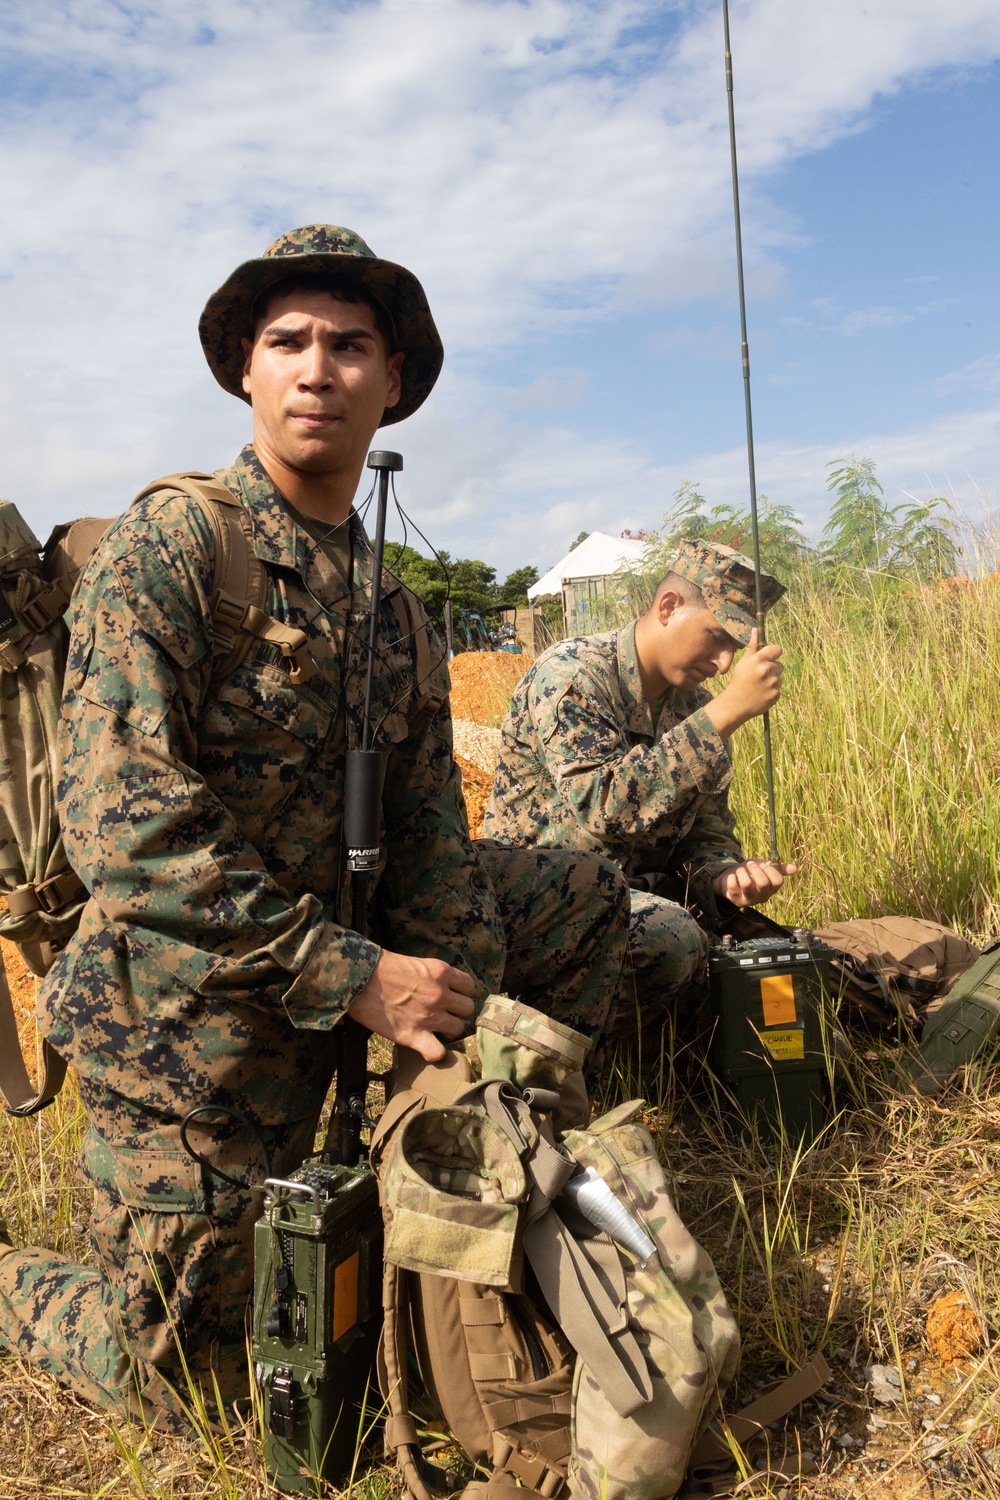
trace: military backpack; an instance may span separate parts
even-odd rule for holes
[[[43,547],[11,501],[0,500],[0,890],[7,908],[0,912],[0,935],[17,945],[30,971],[43,977],[77,926],[88,892],[66,858],[57,812],[57,735],[69,633],[64,617],[78,579],[112,520],[84,518],[57,526]],[[165,476],[145,488],[136,500],[166,489],[183,492],[199,505],[211,529],[214,551],[211,605],[214,640],[213,680],[220,681],[240,667],[256,638],[275,644],[287,660],[293,681],[303,680],[312,671],[305,634],[266,614],[267,579],[265,567],[253,552],[251,520],[242,503],[213,475],[191,472]],[[11,1113],[26,1117],[50,1103],[62,1085],[66,1064],[43,1042],[42,1075],[36,1090],[25,1068],[5,970],[0,962],[0,1087]],[[426,651],[426,632],[416,631],[408,594],[401,588],[394,600],[402,631]]]
[[[662,1500],[677,1493],[691,1464],[732,1464],[726,1439],[707,1431],[735,1369],[740,1337],[711,1260],[677,1216],[639,1101],[627,1102],[590,1124],[580,1072],[588,1039],[516,1001],[494,995],[480,1013],[477,1032],[435,1065],[400,1050],[391,1079],[391,1097],[373,1137],[372,1161],[379,1177],[385,1223],[384,1321],[378,1375],[388,1411],[384,1435],[411,1500],[430,1500],[418,1425],[439,1438],[449,1433],[489,1477],[468,1483],[464,1500]],[[820,1358],[731,1423],[730,1430],[745,1441],[818,1389],[829,1373]]]

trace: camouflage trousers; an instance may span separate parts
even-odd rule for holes
[[[83,1150],[83,1170],[94,1191],[91,1239],[97,1264],[88,1266],[41,1247],[0,1251],[0,1344],[19,1352],[96,1405],[179,1420],[193,1388],[203,1391],[212,1416],[215,1386],[224,1405],[249,1392],[245,1323],[252,1293],[253,1226],[260,1211],[260,1195],[229,1185],[193,1160],[180,1141],[179,1126],[83,1078],[79,1085],[90,1123]],[[600,1042],[605,1032],[625,951],[628,917],[628,890],[617,866],[597,856],[560,851],[511,850],[480,844],[480,854],[496,890],[509,946],[503,984],[511,993]],[[240,1182],[261,1183],[265,1173],[259,1150],[232,1121],[223,1126],[192,1127],[188,1136],[198,1152]],[[275,1176],[287,1175],[313,1149],[317,1120],[313,1117],[261,1130]]]
[[[83,1173],[93,1189],[91,1240],[97,1265],[83,1265],[53,1251],[33,1247],[7,1252],[0,1261],[0,1342],[36,1363],[95,1405],[176,1418],[198,1388],[215,1415],[215,1389],[224,1404],[248,1391],[245,1320],[252,1279],[253,1224],[260,1211],[260,1195],[230,1185],[195,1162],[182,1146],[178,1122],[165,1122],[133,1104],[81,1079],[80,1088],[90,1121],[82,1152]],[[266,1172],[259,1151],[234,1122],[221,1126],[192,1126],[188,1136],[195,1149],[239,1181],[261,1182]],[[260,1130],[276,1175],[296,1168],[313,1146],[316,1122],[312,1119]]]
[[[632,1051],[633,1063],[638,1060],[643,1080],[653,1084],[674,1031],[687,1036],[699,1026],[707,992],[707,955],[710,942],[704,930],[682,905],[651,893],[632,890],[628,944],[612,1029],[613,1042]]]
[[[474,844],[493,885],[503,923],[506,946],[503,991],[591,1038],[590,1070],[600,1065],[601,1046],[609,1025],[628,941],[629,891],[618,864],[600,855],[564,850],[508,847],[485,839]]]

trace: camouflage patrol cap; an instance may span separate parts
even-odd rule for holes
[[[724,629],[744,646],[749,643],[751,633],[757,623],[756,596],[753,561],[733,548],[701,539],[682,543],[669,571],[697,586],[702,592],[705,606]],[[761,573],[762,608],[765,614],[786,592],[786,588],[772,575]]]
[[[338,225],[307,225],[284,234],[268,246],[261,257],[242,263],[207,301],[199,323],[200,340],[211,370],[224,389],[248,402],[242,383],[245,359],[240,340],[252,337],[253,304],[264,290],[294,275],[322,274],[348,277],[385,308],[394,327],[396,348],[404,353],[399,404],[384,411],[382,426],[403,420],[422,404],[437,379],[443,360],[443,348],[422,287],[413,274],[397,264],[378,258],[358,235]]]

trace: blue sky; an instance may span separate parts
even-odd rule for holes
[[[365,0],[361,3],[38,0],[31,7],[0,2],[0,144],[5,232],[0,238],[0,442],[5,460],[1,486],[39,530],[80,511],[111,515],[158,472],[223,465],[247,436],[247,411],[213,384],[197,345],[196,318],[210,289],[282,230],[317,218],[347,224],[423,279],[447,346],[446,371],[424,410],[389,431],[407,461],[400,494],[434,544],[508,568],[554,562],[579,530],[654,526],[682,478],[698,480],[712,500],[742,500],[746,489],[719,0]],[[997,290],[1000,12],[993,0],[733,0],[733,29],[759,484],[772,498],[795,504],[815,533],[825,513],[824,463],[852,451],[875,458],[889,498],[945,493],[968,515],[1000,503],[1000,367]]]

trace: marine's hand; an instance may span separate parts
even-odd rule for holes
[[[452,1039],[463,1034],[466,1019],[475,1011],[472,997],[476,987],[473,977],[440,960],[402,955],[383,949],[369,982],[348,1011],[360,1024],[392,1041],[417,1051],[430,1063],[444,1057],[445,1049],[435,1032]]]
[[[774,862],[767,860],[748,860],[724,871],[714,880],[713,889],[716,894],[727,899],[736,907],[753,906],[765,902],[780,888],[786,878],[797,873],[797,865],[793,863]]]
[[[756,628],[744,652],[734,667],[728,685],[703,710],[712,721],[722,739],[728,739],[740,725],[770,709],[779,699],[783,666],[780,661],[782,647],[772,644],[758,646]]]

